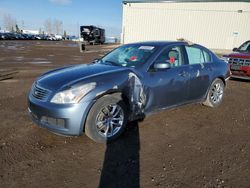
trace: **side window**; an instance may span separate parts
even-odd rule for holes
[[[199,48],[195,47],[185,46],[186,51],[188,56],[189,64],[197,64],[211,62],[211,59],[210,54],[203,50]]]
[[[163,62],[170,63],[171,67],[176,67],[180,66],[184,64],[183,59],[183,55],[182,50],[180,46],[174,46],[176,47],[171,47],[169,50],[169,48],[163,51],[164,52],[160,54],[156,60],[156,62]]]
[[[210,54],[205,51],[203,51],[205,63],[210,62],[211,62],[211,58]]]

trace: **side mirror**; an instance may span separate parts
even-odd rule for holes
[[[171,67],[170,63],[166,62],[156,62],[154,65],[154,69],[162,70],[163,69],[167,69],[171,68]]]
[[[239,49],[237,48],[233,48],[233,51],[237,51]]]

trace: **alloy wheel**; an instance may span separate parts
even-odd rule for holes
[[[124,112],[122,108],[117,104],[113,104],[111,105],[105,106],[105,107],[101,109],[96,118],[96,126],[98,133],[104,137],[108,138],[113,136],[117,134],[120,130],[121,129],[124,122]]]
[[[214,84],[211,90],[211,93],[210,98],[213,103],[216,104],[221,102],[223,95],[224,89],[222,85],[222,83],[218,82]]]

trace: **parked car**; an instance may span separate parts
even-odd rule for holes
[[[24,40],[26,38],[22,35],[24,34],[16,33],[15,34],[15,39],[20,40]]]
[[[35,40],[35,35],[31,34],[22,34],[25,40]]]
[[[234,52],[230,54],[226,55],[224,55],[224,59],[230,64],[230,69],[232,74],[231,76],[232,78],[236,78],[250,80],[250,41],[246,41],[238,48],[234,48],[233,50]]]
[[[63,36],[61,35],[56,34],[55,36],[56,40],[62,40],[63,38]]]
[[[5,37],[4,33],[0,33],[0,40],[4,40],[5,38]]]
[[[74,36],[70,36],[69,35],[68,40],[75,41],[75,42],[80,41],[79,37]]]
[[[4,39],[7,40],[15,40],[16,38],[15,34],[13,33],[3,33]]]
[[[42,36],[40,35],[34,35],[34,38],[37,40],[41,40],[42,38]]]
[[[228,64],[221,60],[208,49],[197,44],[190,45],[186,42],[144,42],[124,45],[112,51],[102,58],[89,64],[80,65],[65,67],[50,71],[37,78],[32,87],[28,96],[29,112],[35,123],[56,133],[66,135],[80,135],[85,131],[86,135],[95,141],[103,143],[111,141],[115,139],[123,132],[127,122],[142,119],[146,115],[163,109],[170,108],[189,103],[202,103],[211,107],[216,107],[221,104],[226,83],[230,75]]]

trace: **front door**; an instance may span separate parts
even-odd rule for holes
[[[185,62],[184,53],[184,46],[173,46],[167,48],[159,55],[154,63],[162,62],[169,63],[171,66],[167,69],[162,69],[156,70],[152,68],[151,71],[147,72],[146,78],[147,82],[146,83],[148,90],[148,97],[149,97],[147,105],[144,111],[148,112],[159,109],[163,108],[167,108],[173,106],[183,103],[187,100],[188,96],[187,95],[188,91],[189,79],[189,66]]]

